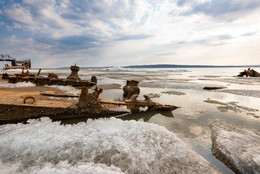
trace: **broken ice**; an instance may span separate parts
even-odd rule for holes
[[[163,127],[148,123],[133,121],[123,121],[115,118],[94,120],[87,123],[79,123],[75,125],[60,125],[60,122],[51,122],[51,120],[43,117],[41,121],[34,120],[30,120],[30,124],[4,125],[0,127],[0,172],[10,171],[10,173],[34,173],[47,171],[54,173],[60,170],[60,172],[68,170],[77,171],[81,168],[86,172],[89,170],[86,166],[90,165],[98,170],[107,170],[111,172],[118,173],[122,172],[127,173],[221,173],[216,168],[195,152],[191,150],[174,134]]]

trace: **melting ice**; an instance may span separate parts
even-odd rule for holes
[[[69,173],[69,171],[73,173],[81,171],[92,173],[188,173],[219,173],[219,171],[198,154],[190,149],[173,133],[169,131],[165,128],[154,124],[134,121],[123,121],[116,118],[92,120],[85,123],[79,123],[75,125],[60,125],[60,122],[52,122],[47,118],[41,118],[41,120],[29,120],[29,124],[15,124],[4,125],[0,127],[0,173]]]

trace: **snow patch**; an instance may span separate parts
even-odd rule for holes
[[[58,89],[63,91],[67,94],[76,95],[80,95],[81,91],[81,90],[71,86],[63,86],[55,85],[51,85],[46,87],[50,87]]]
[[[11,83],[4,82],[0,82],[0,87],[3,88],[17,88],[28,87],[32,87],[36,86],[36,85],[30,82],[19,82],[15,84]]]
[[[94,170],[101,170],[100,166],[106,170],[114,170],[119,173],[118,167],[124,173],[219,173],[219,171],[203,158],[195,152],[191,150],[174,134],[163,127],[148,123],[133,121],[124,121],[115,118],[91,120],[86,123],[79,123],[75,125],[60,125],[60,122],[52,122],[47,118],[41,118],[41,120],[29,120],[29,124],[15,124],[4,125],[0,127],[0,167],[6,169],[10,168],[11,173],[27,173],[38,173],[30,171],[48,172],[50,169],[50,173],[61,172],[68,170],[76,171],[85,171],[86,166],[92,165]]]

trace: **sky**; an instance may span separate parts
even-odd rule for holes
[[[260,65],[260,0],[0,0],[0,53],[7,54],[18,59],[31,59],[33,68],[62,67],[76,64],[80,66],[90,67],[95,66],[117,66],[151,64],[176,64],[199,65]]]

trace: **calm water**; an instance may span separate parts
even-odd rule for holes
[[[233,124],[260,132],[260,78],[240,78],[235,76],[244,68],[201,68],[179,69],[131,69],[113,68],[115,69],[91,70],[80,70],[79,74],[82,79],[90,79],[91,75],[96,75],[98,80],[98,85],[105,89],[99,98],[111,100],[122,99],[122,86],[125,85],[126,80],[136,80],[140,81],[139,85],[141,92],[139,99],[143,99],[142,95],[147,94],[151,96],[154,101],[166,104],[180,106],[180,108],[171,112],[142,112],[120,117],[124,120],[129,120],[133,119],[139,121],[157,124],[163,126],[176,134],[195,151],[201,155],[211,163],[219,168],[225,173],[233,173],[220,161],[215,158],[211,153],[211,134],[208,125],[208,119],[219,118]],[[61,77],[67,77],[71,70],[42,70],[42,75],[47,75],[48,72],[55,72]],[[213,91],[207,91],[202,89],[206,86],[219,86],[224,87],[224,89]],[[86,120],[70,120],[66,123],[73,123]],[[14,73],[18,71],[9,71],[9,73]],[[33,72],[37,73],[37,70],[30,71]],[[68,94],[70,92],[67,88]]]

